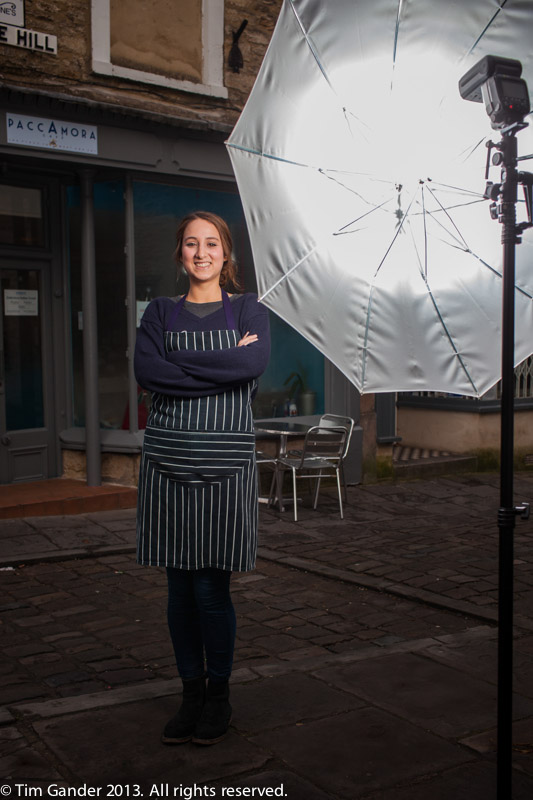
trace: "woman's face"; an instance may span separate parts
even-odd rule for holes
[[[223,249],[221,238],[217,229],[212,223],[202,219],[195,219],[190,222],[185,229],[182,242],[181,255],[181,261],[191,281],[203,283],[213,281],[218,285],[222,268],[226,259]]]

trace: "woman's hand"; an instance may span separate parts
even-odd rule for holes
[[[250,334],[248,330],[246,333],[239,342],[237,346],[245,346],[258,340],[258,336],[255,334]]]

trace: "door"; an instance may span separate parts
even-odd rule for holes
[[[56,475],[56,453],[53,402],[53,368],[49,286],[49,269],[48,262],[1,259],[0,264],[1,298],[0,345],[0,480],[2,484],[47,478]]]

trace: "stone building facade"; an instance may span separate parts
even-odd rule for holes
[[[155,295],[180,293],[172,256],[176,219],[199,206],[222,214],[230,223],[245,290],[255,290],[255,278],[242,208],[224,143],[247,98],[269,42],[282,0],[32,0],[13,0],[0,6],[0,161],[0,275],[2,283],[2,389],[0,396],[0,484],[69,474],[83,476],[93,485],[105,480],[135,484],[148,398],[134,381],[132,358],[137,325],[146,303]],[[308,374],[315,415],[325,411],[360,413],[358,395],[318,352],[280,321],[273,319],[273,360],[260,388],[256,415],[267,417],[284,413],[286,378],[300,369]],[[364,427],[372,432],[373,405],[366,398]],[[366,460],[376,448],[372,433]],[[362,430],[356,448],[361,452]]]

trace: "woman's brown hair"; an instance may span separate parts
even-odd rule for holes
[[[237,267],[232,258],[233,243],[231,233],[227,224],[221,217],[211,212],[203,211],[196,211],[190,213],[183,218],[178,226],[176,236],[176,248],[174,254],[174,258],[177,264],[181,264],[181,254],[185,230],[188,224],[196,219],[202,219],[214,225],[218,232],[220,237],[223,249],[225,260],[220,276],[220,286],[224,288],[230,284],[237,290],[241,290],[237,272]]]

